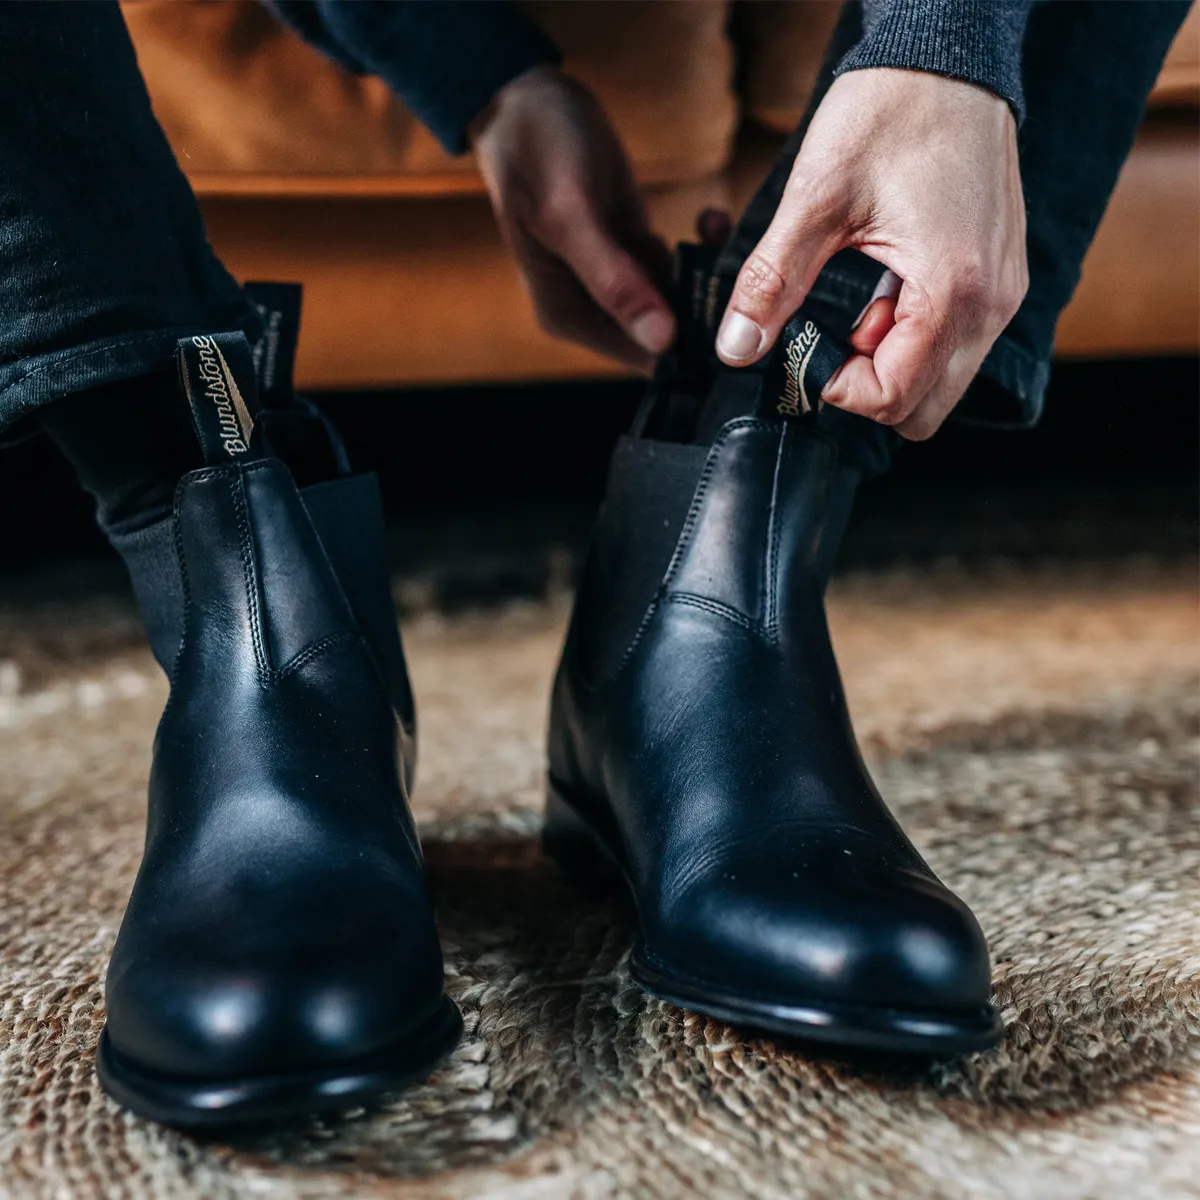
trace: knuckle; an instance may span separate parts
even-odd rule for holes
[[[896,426],[903,422],[910,414],[912,406],[903,394],[885,391],[872,416],[878,423],[890,426]]]
[[[971,256],[957,263],[954,274],[954,291],[956,302],[976,314],[987,313],[997,306],[1001,293],[999,274],[979,257]]]
[[[897,314],[911,320],[924,331],[933,355],[939,354],[952,342],[955,330],[961,319],[952,285],[930,289],[918,282],[905,280],[906,285],[897,309]]]
[[[784,294],[786,287],[786,280],[782,273],[762,255],[756,252],[747,261],[743,267],[737,286],[739,299],[743,302],[758,307],[772,307]]]
[[[898,429],[898,433],[907,440],[913,442],[922,442],[928,440],[936,430],[937,426],[921,421],[913,421]]]
[[[573,188],[561,187],[546,196],[536,208],[531,222],[535,232],[547,245],[560,246],[568,241],[572,230],[579,224],[581,217],[587,210],[587,198]]]
[[[629,319],[637,315],[645,306],[644,296],[638,280],[629,278],[628,275],[604,272],[594,281],[590,289],[595,300],[607,311],[619,320]]]
[[[816,174],[800,169],[799,164],[789,178],[786,189],[793,199],[801,221],[807,225],[823,225],[839,221],[844,211],[844,187],[823,173]]]
[[[557,211],[548,206],[542,206],[532,213],[528,221],[529,230],[535,239],[542,244],[556,250],[564,242],[567,225]]]
[[[873,416],[878,423],[888,426],[896,426],[902,423],[908,415],[903,406],[892,403],[885,403],[877,409]]]
[[[917,408],[918,395],[914,394],[912,384],[889,371],[879,373],[879,391],[870,415],[878,423],[889,426],[897,426],[908,420]]]

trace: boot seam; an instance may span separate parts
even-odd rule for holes
[[[780,539],[779,500],[779,488],[782,469],[788,450],[787,426],[781,425],[772,482],[768,518],[767,546],[764,565],[763,592],[763,631],[768,641],[773,643],[778,640],[778,566]]]
[[[178,499],[184,485],[182,479],[176,488],[171,518],[172,526],[172,543],[179,568],[183,598],[181,631],[168,679],[169,683],[167,700],[159,722],[160,729],[172,709],[176,694],[176,684],[187,636],[192,604],[190,581],[185,557],[183,553],[182,537],[178,515]]]
[[[173,495],[171,516],[172,530],[172,541],[180,574],[183,597],[183,605],[180,636],[168,678],[169,687],[167,700],[159,723],[160,727],[171,710],[175,699],[177,676],[188,639],[188,626],[193,602],[187,560],[184,554],[179,516],[181,498],[186,489],[193,484],[210,480],[228,472],[230,468],[212,467],[186,473],[178,482]]]
[[[281,667],[270,671],[268,683],[275,684],[297,672],[307,663],[325,651],[340,643],[353,641],[360,642],[369,650],[364,639],[356,631],[347,629],[333,632],[322,637],[311,643],[295,655]]]
[[[168,677],[169,690],[160,725],[171,710],[175,699],[177,677],[187,640],[193,600],[189,572],[183,548],[179,514],[179,503],[182,494],[190,485],[228,476],[239,540],[239,555],[250,618],[251,640],[255,650],[256,669],[261,687],[270,687],[297,671],[313,658],[341,641],[361,640],[370,655],[370,647],[357,628],[337,630],[312,642],[277,670],[269,661],[264,641],[254,564],[253,541],[244,486],[244,477],[247,473],[271,468],[275,464],[265,459],[244,465],[238,464],[198,469],[185,475],[176,486],[171,515],[172,544],[179,569],[183,599],[182,630]],[[372,656],[372,662],[377,674],[382,675]]]
[[[700,511],[717,465],[718,453],[734,432],[743,429],[771,429],[772,423],[758,418],[746,417],[728,422],[723,428],[711,448],[674,550],[658,592],[645,613],[611,680],[607,681],[608,686],[615,684],[623,674],[632,659],[661,603],[672,596],[671,586],[677,574],[685,551],[690,543]],[[598,691],[606,684],[598,684],[590,690]]]
[[[629,644],[622,654],[616,669],[609,678],[594,680],[587,677],[580,666],[576,645],[574,620],[569,626],[563,653],[562,665],[569,665],[572,689],[578,687],[586,694],[596,696],[617,685],[627,670],[656,614],[664,602],[675,595],[692,593],[672,593],[671,586],[679,571],[681,561],[693,535],[701,506],[707,494],[717,463],[718,453],[734,433],[742,429],[777,430],[781,423],[759,417],[748,416],[731,420],[723,426],[711,447],[675,547],[658,590],[646,610]],[[834,446],[832,439],[822,430],[811,430],[808,435]],[[752,622],[744,627],[763,637],[766,631],[759,624]],[[726,615],[731,611],[718,608],[712,610],[715,614]],[[738,612],[742,622],[750,620]]]
[[[690,543],[701,508],[717,465],[718,453],[733,433],[742,429],[753,429],[770,430],[774,423],[755,418],[740,418],[726,424],[711,449],[670,562],[664,576],[663,587],[667,591],[679,570],[684,552]]]
[[[696,608],[725,619],[756,636],[762,638],[767,638],[766,630],[760,624],[728,605],[693,593],[675,592],[664,597],[665,602]]]
[[[172,525],[172,541],[180,573],[183,596],[182,629],[168,679],[170,688],[163,718],[171,707],[178,670],[188,638],[188,626],[192,605],[192,593],[186,557],[183,550],[182,537],[179,519],[179,508],[183,493],[194,484],[205,482],[227,475],[237,475],[239,479],[242,472],[262,469],[271,465],[269,460],[261,460],[246,466],[234,465],[202,468],[185,474],[176,485],[170,518]]]
[[[242,474],[240,469],[231,481],[231,489],[239,538],[239,555],[242,564],[244,585],[249,613],[251,639],[255,654],[257,672],[261,686],[269,686],[275,673],[264,642],[254,560],[252,532],[249,519]]]

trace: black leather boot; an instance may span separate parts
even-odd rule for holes
[[[155,739],[146,849],[110,963],[106,988],[107,1022],[97,1054],[101,1082],[117,1101],[155,1120],[186,1126],[279,1118],[353,1105],[423,1077],[457,1040],[461,1019],[444,992],[441,956],[407,797],[416,745],[412,701],[387,587],[377,492],[370,477],[336,478],[299,492],[285,463],[265,452],[254,419],[254,371],[244,337],[225,335],[180,343],[186,388],[209,466],[182,478],[171,519],[142,532],[124,548],[157,656],[171,675],[171,693]]]
[[[571,877],[590,884],[623,879],[637,906],[637,934],[629,969],[641,987],[673,1003],[743,1025],[848,1046],[950,1054],[996,1042],[1001,1027],[988,1001],[990,970],[984,937],[968,908],[938,881],[883,805],[856,748],[825,620],[822,588],[854,491],[855,473],[839,467],[836,447],[807,422],[823,381],[845,352],[828,361],[820,379],[779,370],[788,357],[804,371],[821,358],[797,354],[807,321],[790,323],[779,358],[764,371],[716,371],[705,410],[750,413],[723,423],[710,447],[632,435],[618,446],[553,692],[545,847]],[[648,429],[688,406],[668,385],[639,420]]]

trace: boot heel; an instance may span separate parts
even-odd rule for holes
[[[544,852],[557,863],[570,884],[587,894],[598,897],[610,895],[621,882],[620,873],[596,843],[595,837],[575,812],[550,783],[548,787],[542,842]]]

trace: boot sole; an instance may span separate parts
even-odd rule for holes
[[[1003,1036],[1003,1021],[989,1004],[968,1013],[924,1012],[832,1003],[823,1000],[794,1004],[780,1004],[676,975],[652,962],[639,930],[630,958],[630,976],[644,991],[670,1004],[733,1024],[831,1046],[943,1057],[993,1048]],[[542,838],[544,851],[558,863],[568,880],[592,896],[608,894],[624,886],[636,908],[636,896],[619,850],[615,829],[603,832],[595,828],[552,780],[548,786],[546,817]]]
[[[101,1033],[96,1056],[97,1071],[103,1088],[117,1103],[138,1115],[169,1126],[186,1129],[210,1128],[263,1123],[286,1123],[321,1113],[343,1111],[362,1106],[422,1081],[455,1048],[462,1031],[462,1019],[455,1004],[447,997],[431,1022],[391,1050],[320,1070],[225,1080],[170,1079],[140,1069],[113,1048],[106,1029]]]

